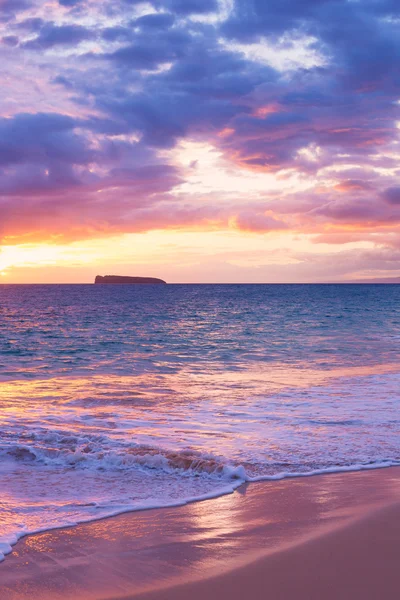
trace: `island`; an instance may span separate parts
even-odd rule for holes
[[[162,280],[157,278],[147,277],[136,277],[122,276],[110,275],[102,276],[98,275],[95,279],[95,284],[149,284],[166,285],[166,282]]]

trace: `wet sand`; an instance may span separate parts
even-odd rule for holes
[[[169,600],[214,598],[288,600],[392,600],[399,598],[400,576],[397,559],[400,554],[400,467],[353,473],[333,474],[241,486],[233,495],[179,507],[138,512],[75,527],[29,536],[19,542],[0,567],[0,600],[95,600],[118,599]]]

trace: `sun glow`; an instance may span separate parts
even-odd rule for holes
[[[70,245],[61,246],[49,244],[24,244],[15,246],[7,245],[1,247],[0,254],[0,271],[2,276],[6,276],[9,270],[16,267],[37,267],[54,266],[61,263],[68,264],[72,262],[80,264],[87,263],[90,259],[85,257],[81,250]]]
[[[15,246],[5,246],[0,253],[0,277],[4,283],[92,283],[96,274],[112,274],[161,277],[170,283],[212,281],[229,282],[246,276],[246,270],[250,272],[249,279],[275,281],[277,276],[273,271],[260,273],[258,269],[285,268],[299,263],[299,257],[315,255],[314,235],[295,233],[289,231],[274,231],[260,235],[234,228],[222,230],[191,229],[159,230],[142,233],[124,234],[108,238],[101,238],[61,245],[52,244],[27,244]],[[320,255],[330,255],[340,253],[341,245],[320,243],[317,248]],[[351,248],[367,248],[372,244],[360,241],[347,244]]]

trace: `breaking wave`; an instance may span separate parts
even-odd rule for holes
[[[197,477],[202,476],[227,480],[236,479],[246,481],[248,477],[243,466],[224,463],[221,459],[212,455],[207,455],[189,450],[171,451],[144,445],[130,446],[123,446],[117,449],[103,448],[100,443],[104,438],[95,438],[95,442],[89,438],[78,439],[73,437],[58,436],[59,447],[53,447],[16,444],[0,447],[0,456],[7,457],[18,462],[27,463],[36,462],[43,465],[80,469],[92,469],[100,471],[123,471],[137,468],[162,471],[167,474],[176,474]],[[56,436],[53,434],[50,438],[54,441]]]

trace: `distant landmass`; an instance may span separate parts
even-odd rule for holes
[[[166,285],[166,282],[162,280],[157,278],[145,277],[136,277],[122,276],[110,275],[102,276],[98,275],[95,279],[95,284],[162,284]]]
[[[348,283],[352,283],[379,284],[400,284],[400,277],[391,277],[387,278],[380,278],[362,279],[351,281],[345,282]]]

